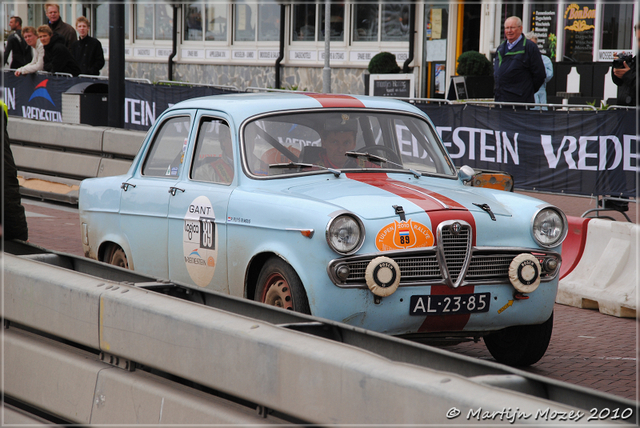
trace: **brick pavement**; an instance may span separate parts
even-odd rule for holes
[[[541,361],[526,370],[531,372],[628,398],[636,398],[638,378],[637,373],[638,341],[636,320],[619,318],[601,314],[597,311],[571,307],[555,304],[554,332],[549,349]],[[83,256],[78,211],[66,205],[48,204],[26,199],[24,203],[28,214],[30,242],[45,248]],[[579,216],[596,203],[589,199],[535,193],[531,195],[560,207],[569,215]],[[476,343],[464,343],[443,348],[459,353],[483,359],[493,359],[482,342]],[[636,204],[630,204],[630,215],[637,220]]]
[[[554,330],[548,350],[539,362],[524,370],[529,372],[606,392],[631,399],[637,399],[637,368],[638,350],[637,321],[633,319],[619,318],[602,314],[595,310],[582,309],[556,304],[554,312]],[[452,346],[442,346],[443,349],[478,358],[493,361],[492,357],[482,341],[477,343],[467,342]]]

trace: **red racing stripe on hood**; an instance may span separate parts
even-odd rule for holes
[[[444,221],[451,220],[463,220],[470,224],[472,231],[472,245],[476,245],[476,227],[473,215],[462,205],[444,196],[426,189],[396,180],[390,179],[386,173],[348,173],[347,177],[354,180],[380,188],[410,201],[425,210],[431,221],[432,232],[436,235],[438,225]],[[452,315],[443,315],[427,316],[417,332],[462,331],[470,318],[470,314],[456,314]],[[474,286],[467,286],[453,289],[443,285],[441,286],[431,286],[431,295],[449,295],[470,294],[474,293]]]
[[[465,207],[447,197],[415,185],[410,184],[389,178],[386,173],[349,173],[345,175],[351,179],[380,188],[381,189],[397,195],[414,203],[427,212],[439,210],[462,210],[467,211]]]
[[[324,94],[304,94],[315,99],[325,108],[365,108],[364,104],[359,100],[351,96],[344,95]]]

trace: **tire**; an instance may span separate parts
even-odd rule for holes
[[[119,246],[113,243],[108,249],[105,253],[104,259],[103,261],[109,264],[121,267],[127,269],[129,269],[128,261],[126,255],[125,251]]]
[[[515,326],[504,329],[484,337],[484,341],[487,348],[491,354],[498,362],[516,367],[528,366],[536,363],[542,358],[546,351],[550,342],[553,328],[553,312],[549,319],[540,325]]]
[[[283,260],[277,257],[271,257],[263,266],[258,277],[254,299],[256,301],[270,305],[307,314],[310,314],[309,303],[302,283],[294,269]]]

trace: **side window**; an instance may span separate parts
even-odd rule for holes
[[[234,176],[233,147],[231,136],[230,129],[227,123],[221,120],[212,118],[203,118],[199,126],[194,158],[192,164],[190,176],[193,180],[229,185],[232,181]]]
[[[143,165],[142,171],[142,175],[154,177],[177,177],[179,173],[181,163],[184,161],[184,151],[186,150],[191,120],[189,116],[172,117],[165,121],[155,135],[151,148]]]

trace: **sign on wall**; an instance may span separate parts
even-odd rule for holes
[[[371,74],[369,84],[369,94],[376,96],[383,96],[401,98],[414,98],[415,91],[414,76],[413,74]]]
[[[564,13],[564,56],[578,62],[591,62],[593,59],[593,43],[595,23],[596,8],[594,3],[572,3],[567,6]]]

